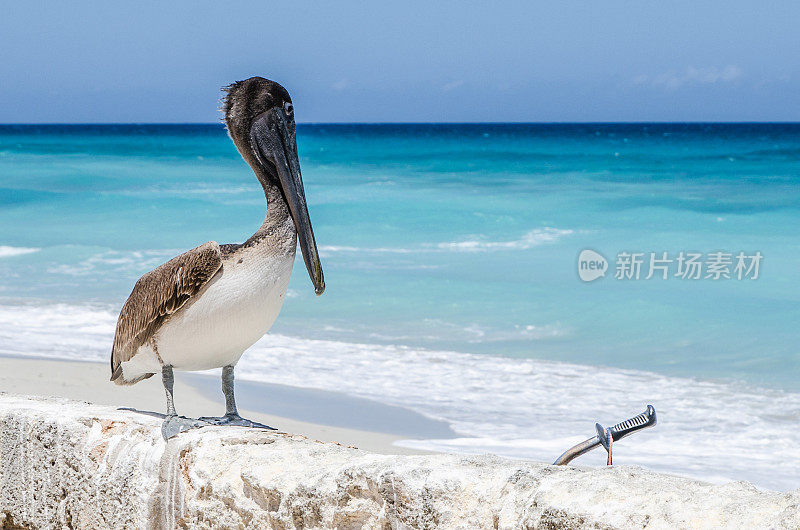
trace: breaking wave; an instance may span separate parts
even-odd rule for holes
[[[796,489],[800,468],[796,447],[796,429],[800,419],[800,394],[745,386],[738,383],[671,377],[651,372],[449,351],[436,351],[400,346],[304,339],[268,334],[243,356],[236,375],[243,379],[341,392],[411,409],[428,417],[448,422],[459,437],[450,439],[404,440],[399,445],[430,450],[469,453],[493,453],[509,457],[551,461],[569,446],[593,435],[595,421],[609,425],[641,412],[649,402],[657,408],[659,425],[620,443],[615,452],[615,461],[717,482],[744,478],[759,486],[777,489]],[[114,308],[105,306],[49,305],[0,305],[0,353],[107,362],[116,319]],[[603,465],[604,457],[597,450],[577,462],[586,465]]]
[[[27,247],[22,247],[4,246],[0,245],[0,258],[7,257],[29,254],[38,252],[42,249],[39,248]]]
[[[404,248],[382,247],[373,248],[341,245],[337,246],[328,245],[318,248],[323,254],[364,252],[369,253],[392,253],[401,254],[427,252],[480,252],[502,250],[526,250],[544,244],[556,242],[565,236],[573,234],[574,230],[546,227],[544,228],[531,230],[518,239],[503,241],[493,241],[481,236],[477,236],[459,241],[443,242],[433,244],[426,243],[417,248]]]

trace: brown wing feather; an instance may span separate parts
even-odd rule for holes
[[[111,357],[111,380],[118,384],[132,384],[154,374],[149,374],[135,380],[125,380],[122,376],[121,363],[130,360],[141,346],[150,340],[163,323],[165,318],[179,309],[209,281],[222,266],[220,246],[213,240],[174,258],[141,277],[135,285],[119,316]]]

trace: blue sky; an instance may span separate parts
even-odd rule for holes
[[[292,93],[299,122],[500,121],[800,121],[800,2],[686,1],[577,2],[553,0],[549,2],[260,2],[20,2],[4,4],[0,25],[0,122],[215,122],[220,85],[259,74],[280,81]]]

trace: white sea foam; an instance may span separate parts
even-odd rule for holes
[[[401,254],[406,254],[420,251],[421,249],[395,248],[389,247],[374,247],[370,248],[350,246],[322,245],[319,250],[323,256],[335,253],[354,253],[359,252],[378,253]]]
[[[22,247],[4,246],[0,245],[0,258],[7,257],[29,254],[38,252],[42,249],[38,248],[26,247]]]
[[[467,325],[460,325],[440,319],[424,319],[416,323],[411,329],[396,326],[389,332],[385,330],[381,332],[365,332],[365,339],[373,339],[382,343],[415,343],[421,340],[434,342],[451,341],[474,343],[495,343],[508,341],[531,340],[544,340],[571,336],[572,330],[559,322],[539,325],[532,324],[524,325],[514,325],[503,328],[490,327],[475,323]]]
[[[77,263],[68,264],[64,263],[52,266],[46,270],[50,273],[77,276],[84,276],[90,274],[94,274],[96,270],[112,268],[119,273],[141,274],[156,267],[182,251],[173,249],[168,250],[124,251],[109,250],[97,253]]]
[[[68,305],[67,304],[41,305],[0,305],[0,354],[29,355],[77,360],[107,361],[117,319],[110,308]]]
[[[402,254],[428,252],[483,252],[497,250],[526,250],[544,244],[556,242],[563,237],[574,233],[573,230],[547,227],[531,230],[518,239],[505,241],[493,241],[481,236],[477,236],[460,241],[421,244],[419,248],[385,247],[376,247],[338,246],[334,245],[320,246],[319,249],[323,256],[338,253],[391,253]]]
[[[738,384],[671,377],[648,372],[474,354],[268,335],[247,352],[237,368],[238,378],[343,392],[414,410],[429,417],[448,422],[459,437],[445,440],[404,440],[400,445],[424,449],[473,453],[490,452],[510,457],[552,461],[569,446],[593,435],[595,421],[610,425],[642,411],[649,402],[658,409],[659,425],[615,444],[615,464],[637,464],[665,472],[683,474],[718,482],[746,478],[759,486],[777,489],[794,489],[800,484],[800,460],[796,448],[796,432],[800,419],[800,393],[746,387]],[[116,316],[108,306],[41,305],[0,305],[0,353],[102,361],[108,360]],[[603,465],[602,449],[576,460],[580,464]]]
[[[179,197],[203,195],[215,196],[222,195],[229,195],[250,194],[259,189],[254,180],[253,186],[219,185],[215,182],[213,186],[206,183],[195,183],[193,187],[184,185],[180,186],[168,186],[156,185],[138,189],[133,189],[115,192],[116,194],[141,197],[164,196],[175,196]]]
[[[660,419],[658,427],[620,442],[616,449],[616,463],[637,464],[666,472],[684,474],[711,481],[746,479],[766,488],[795,489],[800,481],[800,457],[796,452],[795,433],[800,417],[800,394],[744,387],[736,384],[671,377],[648,372],[494,356],[414,349],[404,347],[308,340],[272,335],[261,340],[244,358],[240,367],[241,378],[338,391],[409,408],[432,418],[447,421],[461,437],[447,440],[405,440],[401,445],[423,449],[475,453],[491,452],[505,456],[551,461],[570,446],[593,435],[595,420],[610,425],[643,411],[648,403],[655,405]],[[580,463],[601,465],[604,461],[601,451],[582,458]]]
[[[498,250],[525,250],[542,244],[555,242],[564,236],[572,234],[573,230],[566,230],[548,227],[541,229],[531,230],[519,239],[507,241],[491,241],[478,238],[455,242],[439,243],[436,248],[452,251],[469,252],[474,252]]]

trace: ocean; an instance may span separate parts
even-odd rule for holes
[[[458,439],[400,441],[408,447],[553,461],[568,446],[593,435],[595,421],[610,425],[655,405],[659,425],[615,445],[615,461],[715,481],[746,479],[761,487],[785,490],[800,487],[800,330],[800,124],[456,124],[300,125],[297,133],[304,183],[327,284],[325,295],[317,298],[302,262],[298,259],[282,312],[271,332],[244,355],[236,375],[240,378],[341,392],[411,409],[450,424]],[[219,124],[199,125],[0,125],[0,353],[107,362],[117,314],[138,277],[176,254],[208,241],[243,242],[260,225],[266,206],[260,187]],[[579,257],[585,249],[606,262],[603,274],[588,282],[579,275]],[[690,254],[703,266],[697,277],[680,272]],[[605,457],[597,450],[574,463],[603,465]]]

